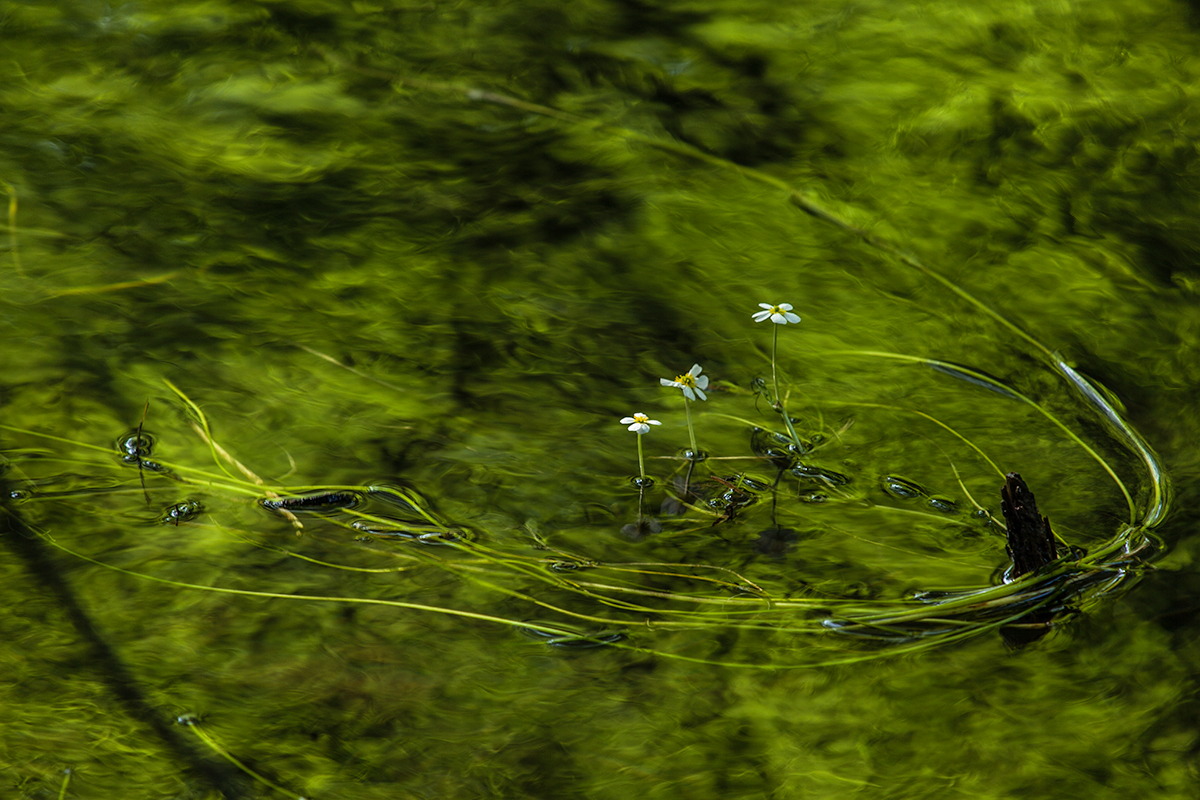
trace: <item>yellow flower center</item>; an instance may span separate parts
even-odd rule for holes
[[[696,387],[695,378],[690,372],[676,377],[675,382],[687,387],[694,388]]]
[[[634,414],[633,418],[635,422],[644,424],[649,421],[649,417],[644,414]]]
[[[779,314],[781,315],[785,313],[781,308],[777,305],[771,307],[770,312],[771,315]]]

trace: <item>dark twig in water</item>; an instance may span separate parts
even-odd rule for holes
[[[1057,558],[1057,548],[1048,519],[1040,514],[1034,496],[1018,473],[1006,474],[1006,483],[1002,490],[1001,508],[1006,522],[1007,546],[1008,553],[1013,562],[1010,577],[1014,579],[1043,567]]]
[[[146,416],[148,412],[149,398],[145,404],[142,416],[138,426],[134,442],[134,448],[139,477],[147,507],[150,506],[150,499],[146,485],[141,454],[143,429]]]

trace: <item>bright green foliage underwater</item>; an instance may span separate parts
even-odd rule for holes
[[[1195,543],[1200,322],[1200,123],[1193,98],[1199,16],[1189,3],[579,3],[149,2],[111,6],[88,2],[13,2],[0,9],[5,75],[0,117],[0,185],[7,199],[0,240],[0,478],[4,483],[0,689],[0,795],[24,798],[407,798],[1192,797],[1198,781]],[[1022,474],[1059,539],[1058,561],[1009,583],[999,493],[1007,472]],[[801,322],[753,321],[760,304],[792,303]],[[694,363],[705,400],[685,401],[675,385]],[[640,413],[660,422],[639,435],[618,420]]]

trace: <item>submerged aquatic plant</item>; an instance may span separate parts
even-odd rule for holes
[[[153,471],[135,442],[133,454],[151,497],[166,506],[178,502],[180,485],[265,508],[312,534],[287,549],[276,542],[277,523],[243,531],[214,518],[216,511],[175,519],[166,534],[181,537],[197,531],[234,538],[310,568],[372,573],[424,568],[441,570],[505,600],[506,604],[460,607],[389,599],[246,589],[184,582],[105,563],[42,530],[45,543],[103,568],[187,590],[310,603],[368,604],[407,612],[443,614],[532,631],[547,638],[574,637],[670,658],[746,668],[773,669],[846,663],[919,650],[984,634],[1042,615],[1087,606],[1129,584],[1155,546],[1151,532],[1169,508],[1166,478],[1153,452],[1107,400],[1044,345],[900,247],[843,220],[772,175],[721,160],[678,143],[608,127],[608,133],[702,161],[783,191],[790,203],[943,286],[1021,340],[1109,425],[1115,438],[1139,456],[1148,473],[1149,499],[1140,507],[1109,463],[1042,405],[978,371],[911,355],[859,352],[858,356],[899,360],[942,371],[1029,406],[1095,459],[1114,481],[1130,507],[1129,521],[1106,541],[1093,544],[1085,554],[1063,548],[1065,555],[1008,583],[944,592],[929,591],[893,596],[820,582],[819,564],[808,575],[772,574],[758,583],[712,556],[713,563],[605,562],[535,535],[536,549],[503,537],[463,536],[413,491],[369,486],[288,486],[264,482],[218,444],[200,408],[179,392],[218,468],[207,469],[155,459]],[[731,492],[723,511],[697,502],[686,507],[708,519],[675,519],[673,532],[699,539],[715,516],[735,525],[734,512],[750,508],[756,495],[769,493],[793,518],[773,523],[771,531],[809,516],[815,502],[836,510],[838,500],[853,501],[856,515],[900,513],[944,527],[989,531],[985,523],[946,516],[949,506],[916,490],[907,502],[926,505],[898,510],[848,494],[848,477],[806,463],[781,471],[774,484],[752,485],[743,475],[715,482]],[[70,468],[56,468],[37,448],[11,450],[15,502],[68,504],[101,518],[119,513],[120,492],[134,493],[133,481],[120,479],[126,467],[112,449],[0,424],[0,429],[68,449]],[[806,649],[770,648],[771,658],[737,661],[705,656],[659,632],[707,636],[724,629],[767,637],[805,637]],[[686,373],[659,383],[683,391],[693,457],[697,452],[689,403],[705,399],[709,380],[697,363]],[[846,401],[846,407],[908,413],[954,436],[970,456],[997,467],[981,446],[925,411]],[[473,88],[463,96],[575,123],[582,118]],[[352,564],[332,563],[301,550],[322,535],[353,553]],[[788,304],[761,304],[753,319],[783,325],[801,321]],[[802,442],[787,412],[777,379],[774,396],[796,450],[813,451],[816,434]],[[41,493],[56,477],[70,481],[82,471],[95,485]],[[407,81],[416,90],[463,94],[462,88]],[[892,645],[859,651],[847,634]],[[559,572],[587,569],[588,581],[564,581]],[[528,608],[555,616],[552,622],[529,623]],[[652,421],[622,421],[641,437]],[[877,543],[849,532],[862,553]],[[773,329],[772,374],[777,378],[777,327]],[[362,503],[341,504],[351,495],[362,497]],[[783,492],[779,481],[796,479]]]
[[[194,514],[171,519],[167,535],[198,541],[197,532],[233,539],[317,570],[339,570],[354,574],[436,569],[521,607],[521,611],[494,611],[471,594],[466,606],[374,597],[244,588],[183,581],[108,563],[37,526],[37,506],[69,504],[71,512],[97,516],[145,514],[126,448],[71,442],[53,435],[0,424],[0,429],[30,440],[69,447],[68,458],[49,460],[41,447],[8,449],[13,501],[29,505],[20,532],[103,569],[185,590],[300,602],[374,605],[412,613],[435,613],[507,626],[555,642],[563,637],[678,659],[738,668],[775,669],[843,664],[920,650],[989,633],[1028,628],[1036,632],[1132,584],[1156,545],[1150,530],[1164,518],[1168,505],[1166,478],[1149,447],[1101,394],[1061,361],[1056,370],[1142,459],[1150,477],[1150,496],[1141,509],[1105,460],[1044,406],[981,372],[913,356],[859,351],[856,356],[893,359],[930,367],[997,389],[996,395],[1026,403],[1107,470],[1129,504],[1129,520],[1115,535],[1084,550],[1064,546],[1053,561],[1008,582],[973,588],[889,595],[832,582],[820,574],[821,551],[815,548],[799,567],[808,573],[770,573],[756,580],[719,560],[603,561],[531,532],[538,547],[500,535],[472,535],[441,517],[415,490],[392,486],[319,485],[287,486],[265,482],[217,441],[202,409],[172,385],[191,417],[190,426],[211,453],[216,470],[155,458],[155,469],[145,471],[147,493],[161,508],[177,502],[181,487],[266,510],[307,535],[285,547],[278,540],[281,526],[267,522],[249,529],[216,517],[221,503],[207,503]],[[771,531],[798,531],[790,538],[810,540],[814,502],[836,514],[839,506],[857,514],[903,514],[908,526],[915,520],[1000,536],[986,516],[960,514],[917,486],[898,501],[914,504],[908,509],[863,502],[866,481],[805,464],[803,469],[781,470],[774,483],[739,472],[713,480],[715,493],[690,497],[686,509],[702,518],[673,518],[668,535],[712,542],[705,534],[715,522],[737,527],[758,508],[771,509]],[[726,660],[697,654],[671,633],[709,636],[721,629],[749,635],[804,637],[805,649],[776,649],[771,659]],[[847,407],[905,412],[939,427],[1004,476],[980,446],[926,411],[844,401]],[[642,514],[641,489],[637,522],[622,529],[631,537],[663,532],[662,524]],[[655,421],[640,413],[620,420],[639,440]],[[305,550],[310,544],[345,549],[345,560]],[[826,523],[854,543],[876,546],[871,539]],[[808,454],[830,440],[812,432]],[[584,570],[588,578],[563,579],[561,572]],[[563,621],[530,622],[532,612]],[[959,480],[964,492],[980,512],[986,511]],[[687,373],[703,390],[698,366]],[[65,460],[71,465],[66,475],[52,471]],[[92,485],[78,484],[78,474],[86,474]],[[957,564],[951,556],[934,555],[940,561]],[[728,458],[772,459],[759,455]]]
[[[709,377],[702,375],[702,367],[698,364],[693,364],[689,371],[677,376],[673,381],[662,377],[659,382],[663,386],[681,389],[684,397],[685,413],[689,436],[691,460],[699,460],[700,456],[690,415],[689,403],[698,400],[705,401],[707,397],[703,391],[709,387]]]

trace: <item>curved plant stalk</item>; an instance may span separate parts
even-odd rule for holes
[[[1146,467],[1151,483],[1151,499],[1140,520],[1136,520],[1137,527],[1148,530],[1157,526],[1166,517],[1170,501],[1170,487],[1168,478],[1157,456],[1142,437],[1122,418],[1108,401],[1085,379],[1060,359],[1055,359],[1055,366],[1088,403],[1092,405],[1138,456]]]
[[[68,768],[63,770],[63,779],[59,789],[58,800],[63,800],[66,796],[66,792],[69,785],[72,774],[72,770]]]
[[[401,573],[418,567],[447,571],[488,593],[506,597],[568,621],[620,632],[631,640],[616,642],[605,633],[604,644],[673,658],[696,659],[643,641],[663,633],[733,628],[753,632],[792,633],[815,645],[844,648],[860,637],[889,642],[889,648],[865,653],[766,665],[708,661],[730,666],[782,668],[853,662],[927,648],[981,635],[1014,622],[1036,610],[1085,607],[1126,586],[1138,575],[1137,559],[1153,545],[1144,530],[1161,517],[1168,497],[1157,459],[1094,389],[1085,394],[1130,441],[1144,448],[1146,464],[1159,475],[1151,505],[1138,524],[1130,523],[1082,559],[1064,558],[1044,570],[1006,584],[937,595],[867,601],[841,598],[810,590],[784,599],[727,567],[690,563],[600,562],[559,547],[531,552],[465,537],[447,539],[444,548],[415,547],[400,553],[362,545],[364,551],[393,562],[386,566],[353,566],[307,555],[217,523],[211,526],[237,539],[324,568],[363,573]],[[449,534],[457,529],[438,517],[415,491],[396,487],[311,485],[286,487],[269,485],[247,468],[239,465],[240,478],[224,467],[239,462],[215,441],[203,412],[178,391],[196,421],[194,429],[209,448],[221,473],[174,464],[155,476],[241,499],[302,498],[316,494],[387,492],[391,503],[399,502],[424,530]],[[47,537],[51,544],[76,557],[105,568],[185,589],[271,599],[384,605],[412,611],[438,613],[537,632],[555,640],[601,641],[599,634],[581,634],[571,624],[537,623],[466,609],[370,598],[288,594],[178,582],[110,565]],[[359,532],[354,522],[383,526],[389,519],[360,507],[312,515],[351,534]],[[846,403],[861,408],[878,408],[915,414],[954,436],[999,473],[998,467],[985,451],[951,426],[923,411],[875,403]],[[954,370],[1036,408],[1097,459],[1096,453],[1040,405],[981,373],[952,364]],[[44,495],[43,500],[77,497],[80,503],[97,494],[135,491],[120,484]],[[566,592],[610,611],[598,614],[546,599],[544,592]],[[91,472],[114,463],[112,449],[78,444],[83,461],[103,454],[105,460],[90,464]],[[842,532],[866,543],[951,563],[956,561]],[[943,362],[897,354],[863,352],[867,355],[938,366]],[[4,426],[10,430],[61,444],[69,439]],[[22,452],[45,463],[41,453],[28,449],[9,451],[19,459]],[[567,562],[576,570],[566,575],[552,567]],[[879,506],[880,513],[922,513]],[[752,421],[732,415],[716,414],[749,425]]]
[[[1125,500],[1130,514],[1130,522],[1136,521],[1137,509],[1131,494],[1114,470],[1098,453],[1065,424],[1042,405],[1014,389],[985,374],[963,366],[924,357],[877,351],[833,351],[830,355],[856,355],[883,358],[924,364],[951,374],[960,374],[968,377],[972,383],[990,388],[998,393],[1025,402],[1061,430],[1073,442],[1093,458],[1115,483]],[[1119,421],[1119,416],[1105,403],[1106,409]],[[1069,367],[1059,362],[1062,368],[1079,377]],[[1097,394],[1096,401],[1105,402]]]

